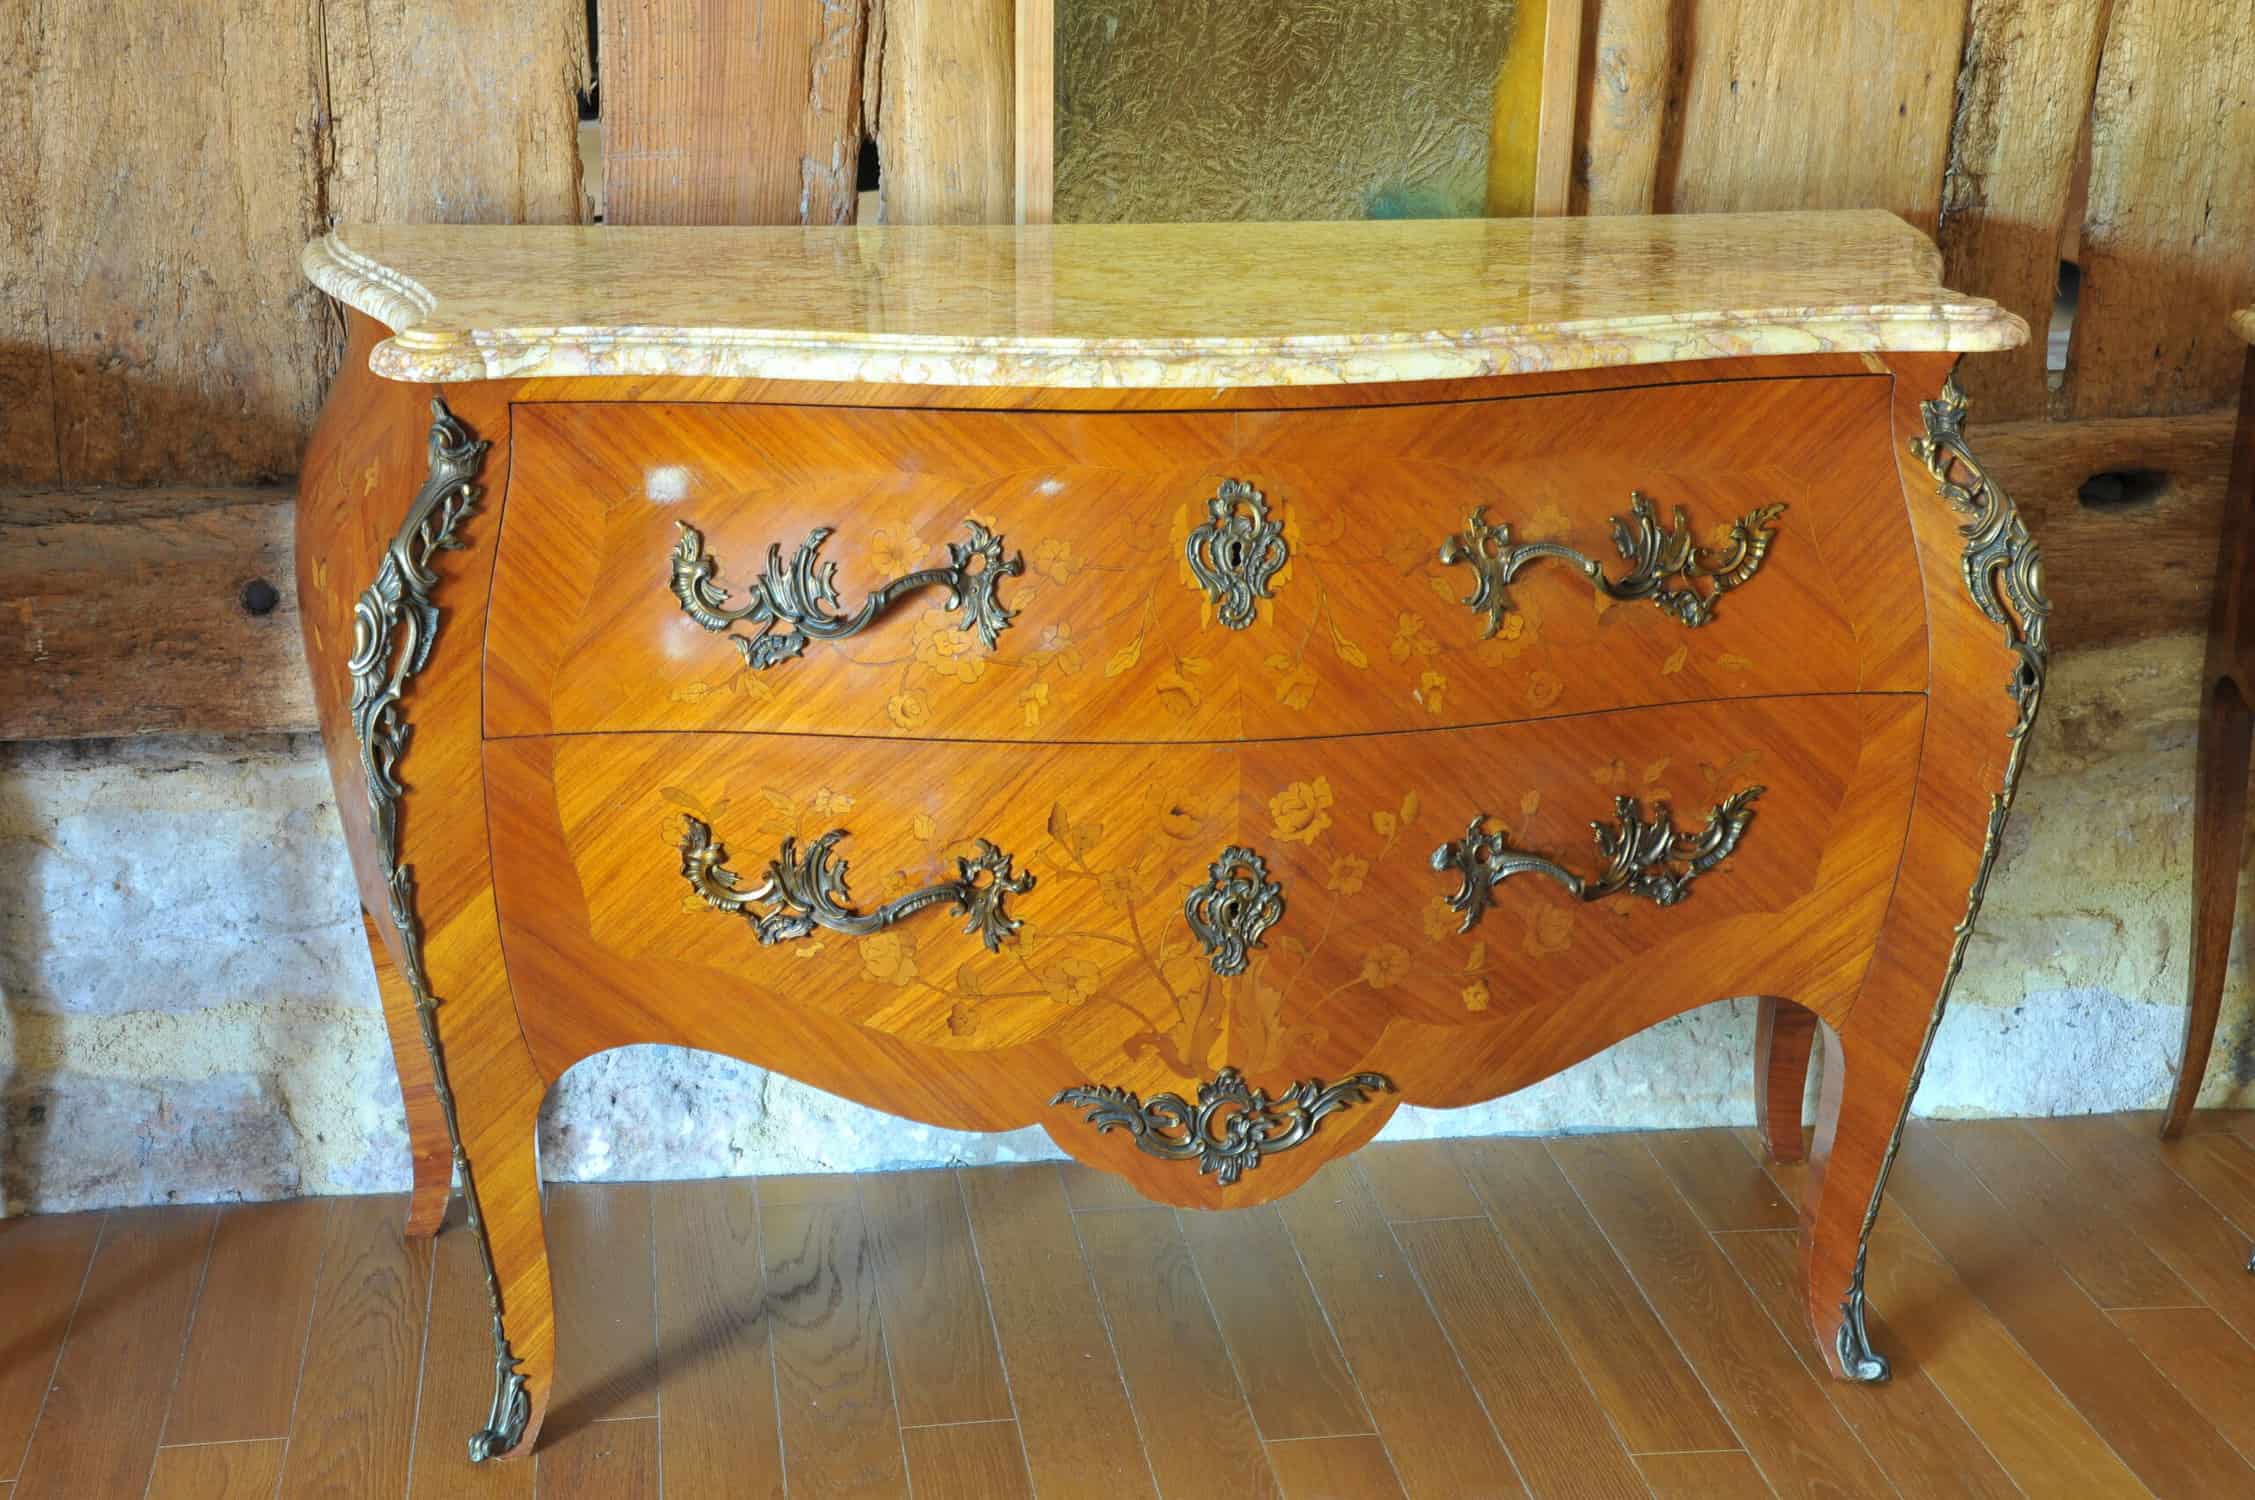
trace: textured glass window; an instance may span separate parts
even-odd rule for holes
[[[1498,76],[1515,29],[1519,0],[1057,0],[1058,123],[1056,217],[1060,222],[1339,219],[1480,215],[1485,203],[1491,120]]]

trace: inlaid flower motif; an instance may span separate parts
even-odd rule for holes
[[[1529,912],[1526,923],[1524,949],[1531,956],[1542,957],[1562,951],[1571,946],[1573,919],[1571,911],[1553,905],[1547,905]]]
[[[851,810],[855,804],[855,800],[851,795],[837,791],[826,785],[817,788],[809,804],[809,810],[818,817],[845,813]]]
[[[1129,910],[1141,896],[1138,879],[1140,872],[1133,866],[1121,866],[1106,870],[1099,878],[1099,889],[1107,905],[1120,910]]]
[[[975,633],[959,629],[952,615],[934,608],[917,617],[912,634],[912,647],[916,662],[942,675],[968,684],[977,682],[987,669],[988,659]]]
[[[1437,715],[1442,714],[1449,684],[1446,675],[1427,669],[1421,675],[1418,688],[1415,695],[1430,714]]]
[[[1043,541],[1036,547],[1031,562],[1034,571],[1059,583],[1068,583],[1081,569],[1084,563],[1075,556],[1070,538],[1055,537]]]
[[[1402,662],[1414,655],[1421,658],[1436,655],[1439,649],[1437,644],[1425,631],[1423,617],[1415,612],[1404,611],[1399,614],[1393,636],[1389,646],[1389,654],[1394,661]]]
[[[1398,984],[1409,976],[1411,965],[1410,954],[1398,944],[1382,943],[1366,955],[1362,968],[1362,978],[1373,990],[1385,990]]]
[[[875,980],[903,987],[913,982],[918,975],[914,949],[897,932],[881,931],[860,939],[857,945],[866,976]]]
[[[879,581],[887,581],[923,567],[931,549],[925,541],[904,528],[896,532],[886,528],[880,528],[873,534],[870,566]]]
[[[1326,885],[1328,890],[1350,896],[1357,894],[1363,889],[1370,869],[1369,861],[1354,855],[1341,855],[1333,860]]]
[[[1436,894],[1421,909],[1421,925],[1428,939],[1435,941],[1445,940],[1458,931],[1462,918],[1449,904],[1445,896]]]
[[[1317,777],[1311,782],[1295,782],[1268,800],[1273,823],[1272,835],[1281,841],[1311,844],[1317,836],[1333,823],[1329,810],[1334,804],[1334,795],[1326,777]]]
[[[1526,699],[1530,708],[1540,712],[1557,702],[1563,691],[1563,683],[1555,674],[1539,670],[1531,674],[1527,680]]]
[[[1301,662],[1296,662],[1281,652],[1268,658],[1266,665],[1276,678],[1275,695],[1277,701],[1287,707],[1296,710],[1305,709],[1311,700],[1318,679],[1314,671]]]
[[[1078,1006],[1094,995],[1101,981],[1100,971],[1093,962],[1084,958],[1066,957],[1045,966],[1039,971],[1039,979],[1050,998],[1063,1006]]]
[[[1058,622],[1044,628],[1029,659],[1036,665],[1053,662],[1060,671],[1069,675],[1079,672],[1083,664],[1082,656],[1072,637],[1070,625],[1065,622]]]
[[[1462,1001],[1467,1011],[1483,1011],[1489,1007],[1491,997],[1487,983],[1484,979],[1473,981],[1465,985],[1460,992]]]
[[[923,727],[928,721],[930,712],[928,700],[921,691],[905,690],[889,696],[886,706],[887,715],[897,727],[913,730]]]
[[[1493,667],[1516,658],[1539,640],[1540,608],[1533,598],[1522,598],[1515,594],[1512,611],[1505,615],[1493,636],[1482,640],[1477,649],[1484,663]]]
[[[1035,681],[1027,685],[1020,694],[1019,702],[1022,710],[1024,725],[1028,730],[1037,728],[1040,724],[1043,710],[1048,703],[1050,695],[1049,685],[1045,682]]]

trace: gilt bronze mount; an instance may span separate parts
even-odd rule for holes
[[[1475,572],[1475,590],[1461,602],[1487,616],[1484,635],[1493,638],[1512,607],[1507,587],[1527,565],[1544,557],[1564,561],[1584,575],[1602,596],[1623,601],[1648,600],[1687,628],[1709,623],[1721,595],[1744,584],[1758,572],[1775,535],[1772,525],[1786,508],[1782,503],[1762,506],[1733,523],[1726,548],[1706,549],[1695,546],[1685,508],[1674,506],[1671,525],[1661,526],[1652,499],[1632,491],[1630,516],[1609,518],[1613,543],[1631,569],[1616,580],[1608,575],[1598,560],[1559,541],[1513,542],[1511,523],[1489,523],[1484,506],[1471,511],[1465,530],[1441,543],[1439,558],[1444,565],[1468,564]],[[1702,579],[1709,585],[1704,593],[1693,585]],[[1682,579],[1682,586],[1669,587],[1669,579]]]
[[[679,534],[672,556],[670,585],[682,611],[705,630],[726,634],[749,667],[761,671],[802,655],[809,640],[842,640],[862,632],[903,595],[931,586],[946,589],[945,609],[963,613],[962,629],[975,630],[989,651],[1016,616],[997,597],[1001,579],[1024,573],[1023,554],[1004,556],[1002,537],[967,519],[968,541],[948,543],[949,564],[913,572],[879,586],[851,613],[839,613],[835,564],[820,560],[820,549],[833,531],[815,527],[785,566],[779,543],[770,544],[764,568],[741,606],[729,608],[727,590],[716,581],[719,560],[706,552],[702,533],[685,521],[676,523]],[[733,633],[739,623],[758,626],[752,635]]]
[[[1103,1134],[1119,1128],[1131,1132],[1139,1149],[1156,1157],[1197,1162],[1199,1174],[1214,1173],[1222,1187],[1234,1184],[1245,1171],[1258,1167],[1264,1155],[1289,1150],[1310,1138],[1323,1118],[1378,1093],[1396,1092],[1390,1078],[1374,1072],[1361,1072],[1326,1087],[1318,1080],[1299,1080],[1273,1101],[1262,1090],[1249,1086],[1235,1067],[1225,1067],[1212,1082],[1199,1084],[1195,1105],[1170,1092],[1145,1101],[1126,1088],[1082,1084],[1059,1092],[1050,1103],[1086,1109],[1085,1119]]]
[[[1459,890],[1446,898],[1450,908],[1464,915],[1459,931],[1470,931],[1492,903],[1495,888],[1510,876],[1535,872],[1555,880],[1579,901],[1591,902],[1624,890],[1666,908],[1683,901],[1695,879],[1731,856],[1753,815],[1751,804],[1766,788],[1752,785],[1713,807],[1707,826],[1695,833],[1678,833],[1668,804],[1657,804],[1648,818],[1634,797],[1615,798],[1616,822],[1593,821],[1590,826],[1606,867],[1594,877],[1581,877],[1549,858],[1513,848],[1507,831],[1488,832],[1486,814],[1475,815],[1462,839],[1437,847],[1430,860],[1436,872],[1454,871],[1460,878]]]
[[[983,839],[976,841],[973,854],[958,857],[958,877],[897,897],[866,913],[851,908],[847,861],[833,855],[846,830],[832,829],[812,841],[801,854],[794,837],[785,836],[760,885],[747,889],[725,864],[726,852],[705,822],[684,814],[680,847],[682,876],[701,899],[712,909],[744,917],[765,946],[809,936],[817,927],[852,935],[868,935],[926,908],[944,903],[968,919],[964,931],[978,936],[991,952],[1023,925],[1005,910],[1005,896],[1025,894],[1036,884],[1033,872],[1013,872],[1013,856]]]

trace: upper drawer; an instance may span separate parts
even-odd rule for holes
[[[1924,688],[1924,611],[1888,435],[1884,378],[1747,381],[1411,406],[1234,413],[1040,413],[576,402],[518,407],[487,644],[486,730],[493,735],[644,729],[748,729],[974,739],[1133,741],[1291,737],[1490,722],[1713,697]]]

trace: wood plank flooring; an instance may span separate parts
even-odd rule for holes
[[[486,1402],[490,1358],[476,1258],[461,1233],[404,1243],[401,1200],[378,1198],[131,1211],[0,1222],[0,1500],[185,1500],[914,1496],[918,1500],[1470,1500],[1474,1497],[1999,1496],[2255,1496],[2255,1115],[2216,1114],[2164,1147],[2149,1116],[1914,1125],[1871,1251],[1872,1332],[1895,1366],[1889,1385],[1851,1388],[1825,1378],[1800,1325],[1794,1221],[1802,1169],[1762,1165],[1742,1130],[1382,1145],[1327,1169],[1282,1204],[1232,1215],[1176,1214],[1082,1169],[1043,1164],[868,1176],[558,1187],[549,1199],[564,1368],[537,1459],[472,1468],[462,1449]]]

